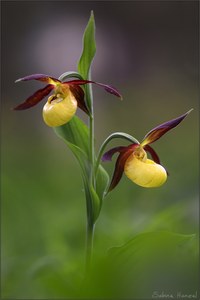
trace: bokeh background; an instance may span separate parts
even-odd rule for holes
[[[34,82],[14,84],[15,79],[34,73],[43,73],[57,77],[65,71],[76,70],[76,66],[82,50],[82,36],[91,11],[95,13],[97,53],[92,68],[93,80],[113,85],[123,94],[123,102],[94,86],[96,149],[111,132],[124,131],[141,140],[146,133],[158,124],[176,117],[193,108],[192,113],[175,129],[156,142],[154,147],[170,174],[167,183],[159,189],[144,189],[133,184],[125,177],[104,202],[100,218],[97,223],[94,250],[96,256],[104,256],[110,247],[121,245],[137,234],[144,232],[165,230],[183,234],[198,234],[198,144],[199,132],[198,119],[199,115],[198,94],[198,1],[6,1],[1,1],[2,15],[2,235],[2,297],[18,299],[66,298],[73,294],[75,283],[82,279],[84,268],[85,233],[85,208],[84,195],[79,167],[68,149],[43,122],[41,117],[42,103],[27,111],[17,112],[10,109],[24,100],[43,84]],[[108,163],[105,167],[111,175],[115,163]],[[117,143],[125,144],[122,140]]]

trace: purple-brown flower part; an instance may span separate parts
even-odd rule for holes
[[[61,81],[55,78],[48,75],[42,74],[31,74],[33,75],[29,75],[22,78],[17,79],[15,82],[26,81],[32,80],[36,80],[48,83],[53,84],[61,82]]]
[[[108,191],[110,191],[116,187],[116,186],[119,182],[122,176],[124,171],[124,167],[125,163],[129,156],[133,153],[135,148],[138,147],[138,144],[132,144],[128,146],[122,146],[113,148],[108,151],[103,155],[102,160],[105,161],[109,161],[111,160],[113,155],[118,152],[120,153],[118,157],[115,165],[115,169],[113,173],[112,179]]]
[[[107,92],[116,96],[122,99],[122,95],[117,91],[117,89],[108,85],[92,81],[88,80],[74,80],[65,82],[63,83],[70,84],[84,85],[90,83],[95,84],[104,88]]]
[[[84,98],[84,92],[82,88],[80,86],[76,85],[70,84],[70,86],[69,86],[72,93],[76,99],[77,101],[78,107],[82,110],[87,114],[89,114],[89,111],[86,105]]]
[[[46,86],[46,87],[37,91],[31,96],[22,103],[13,109],[16,110],[22,110],[30,108],[38,103],[54,89],[61,87],[61,89],[67,86],[69,87],[77,102],[78,107],[84,111],[85,113],[89,114],[89,111],[86,105],[84,98],[84,92],[80,85],[89,84],[87,83],[92,83],[102,87],[108,92],[115,95],[116,96],[121,98],[121,96],[119,92],[114,88],[104,84],[95,82],[94,81],[84,80],[74,80],[63,82],[60,81],[60,80],[48,75],[42,74],[32,74],[16,80],[16,82],[34,80],[45,82],[50,84]]]
[[[162,165],[158,155],[152,147],[148,145],[145,145],[144,147],[144,151],[145,150],[149,153],[150,153],[151,156],[154,162],[156,162],[158,164]],[[169,175],[169,173],[165,167],[168,177]]]
[[[122,176],[124,171],[124,167],[126,162],[129,157],[134,151],[135,147],[139,146],[137,144],[133,144],[127,147],[124,147],[124,149],[120,150],[120,153],[117,159],[115,166],[115,168],[110,185],[108,191],[109,192],[114,189],[121,179]]]
[[[191,110],[180,116],[179,117],[164,123],[156,127],[146,134],[141,144],[143,146],[150,144],[154,142],[164,135],[167,132],[178,125],[191,111]]]
[[[116,147],[111,149],[105,153],[102,157],[102,161],[110,161],[112,160],[112,156],[116,153],[118,152],[120,153],[125,149],[128,147],[121,146],[120,147]]]
[[[159,164],[160,164],[160,160],[158,155],[152,147],[148,145],[145,145],[144,148],[147,152],[149,152],[154,162],[158,163]]]
[[[37,104],[47,96],[54,88],[54,86],[50,84],[44,87],[44,88],[37,91],[31,96],[30,97],[26,99],[26,101],[20,104],[13,109],[16,110],[24,110],[34,106]]]

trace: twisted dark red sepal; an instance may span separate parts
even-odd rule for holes
[[[145,145],[144,148],[147,152],[149,152],[154,162],[158,163],[159,164],[160,164],[160,160],[158,155],[152,147],[148,145]]]
[[[24,102],[15,107],[14,110],[24,110],[32,107],[36,105],[37,104],[54,89],[54,86],[50,84],[44,87],[44,88],[37,91]]]
[[[192,110],[192,109],[190,110],[184,114],[180,116],[179,117],[164,123],[154,128],[146,134],[141,144],[149,144],[154,142],[164,135],[167,132],[178,125]]]
[[[111,149],[105,153],[104,154],[102,157],[102,161],[106,162],[107,161],[111,161],[112,159],[112,157],[115,153],[123,151],[123,149],[127,148],[123,146],[118,146],[120,147],[116,147]]]
[[[74,96],[77,101],[78,107],[82,110],[87,114],[89,115],[89,111],[86,105],[84,98],[84,92],[82,88],[78,85],[74,85],[70,84],[69,86],[70,90]]]
[[[53,84],[53,82],[61,82],[61,81],[55,78],[48,75],[42,74],[31,74],[33,75],[29,75],[22,78],[20,78],[15,81],[16,83],[22,81],[36,80],[44,82]]]
[[[122,95],[117,91],[117,89],[108,85],[92,81],[88,80],[71,80],[73,81],[68,81],[64,82],[64,84],[68,84],[71,85],[69,84],[78,85],[84,85],[90,83],[95,84],[99,86],[104,88],[107,92],[116,96],[122,99]]]
[[[126,147],[118,147],[111,149],[112,150],[116,149],[118,148],[115,152],[120,152],[115,165],[115,168],[110,185],[108,191],[109,192],[115,188],[121,179],[124,171],[124,167],[126,162],[130,155],[134,152],[136,146],[137,148],[138,144],[132,144]],[[108,156],[115,153],[114,152],[109,154],[108,154]],[[120,148],[122,149],[118,149]]]

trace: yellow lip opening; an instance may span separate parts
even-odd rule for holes
[[[63,125],[68,122],[69,122],[76,112],[77,108],[77,102],[75,98],[68,88],[68,90],[66,94],[57,93],[49,97],[47,103],[44,105],[43,110],[43,117],[44,121],[47,125],[51,127],[55,127]]]

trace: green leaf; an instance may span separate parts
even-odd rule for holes
[[[84,180],[85,194],[86,192],[87,206],[88,214],[92,214],[93,215],[89,215],[89,220],[92,220],[93,225],[94,224],[98,217],[101,209],[101,201],[99,197],[94,189],[92,185],[89,184],[87,178],[84,178],[87,180]],[[88,207],[91,206],[93,207]]]
[[[84,122],[79,118],[75,115],[68,123],[58,127],[54,127],[54,130],[57,135],[66,141],[76,146],[81,149],[82,152],[84,152],[86,157],[90,156],[89,155],[89,132],[88,128]]]
[[[138,235],[123,246],[111,249],[109,255],[108,260],[110,264],[108,268],[112,269],[113,275],[118,271],[121,275],[115,280],[120,282],[119,283],[115,282],[116,285],[121,282],[123,277],[126,276],[126,282],[119,288],[125,292],[127,297],[144,298],[148,298],[149,295],[152,295],[152,291],[158,291],[158,282],[161,291],[170,291],[174,294],[181,290],[183,294],[190,294],[192,290],[195,291],[197,287],[198,270],[197,265],[198,258],[197,249],[198,248],[196,235],[186,235],[169,232],[149,232]]]
[[[93,215],[89,217],[95,222],[99,215],[102,203],[102,197],[104,192],[105,186],[105,176],[106,176],[105,172],[102,167],[99,172],[99,176],[97,184],[97,193],[94,188],[90,183],[89,180],[90,167],[89,156],[89,132],[88,128],[83,121],[76,116],[74,116],[70,122],[59,127],[55,127],[54,130],[57,135],[64,140],[64,141],[68,146],[78,161],[82,170],[82,174],[86,196],[88,205],[92,205],[91,209],[87,211]]]
[[[109,182],[109,176],[105,169],[104,169],[100,164],[97,172],[96,183],[96,190],[99,197],[101,201],[101,205],[102,203],[102,201],[105,195],[105,193],[107,189]]]
[[[63,82],[64,81],[68,79],[75,78],[82,80],[83,80],[83,78],[78,72],[74,71],[70,71],[66,72],[61,75],[60,76],[58,79]]]
[[[70,143],[65,140],[65,141],[72,152],[76,158],[79,163],[80,166],[82,170],[82,174],[83,178],[87,178],[89,173],[89,162],[87,157],[83,151],[83,150],[78,147],[77,146],[72,144],[73,143]]]
[[[94,15],[92,11],[91,14],[91,15],[88,23],[84,33],[83,40],[83,49],[82,54],[79,61],[78,66],[78,71],[82,76],[84,79],[88,79],[89,75],[90,68],[91,64],[96,52],[95,33],[95,24]]]
[[[183,250],[184,247],[188,247],[188,244],[193,243],[195,247],[195,241],[196,235],[194,234],[188,235],[180,234],[164,231],[160,231],[156,232],[148,232],[140,234],[136,236],[123,245],[119,247],[114,247],[109,250],[110,254],[118,256],[127,256],[128,260],[131,256],[130,255],[132,252],[132,257],[134,260],[134,255],[138,253],[143,254],[158,253],[161,249],[165,251],[161,254],[171,251],[173,254]]]
[[[82,170],[82,176],[86,178],[88,177],[89,171],[89,133],[88,128],[83,121],[76,116],[74,116],[71,120],[71,121],[63,125],[58,127],[54,127],[54,131],[68,146],[78,161],[80,166]]]
[[[159,294],[164,293],[174,295],[171,298],[177,299],[177,294],[180,290],[182,294],[195,294],[198,289],[199,283],[198,252],[197,254],[198,244],[196,235],[186,235],[169,232],[147,232],[138,235],[122,246],[110,249],[107,256],[94,264],[94,269],[89,284],[85,289],[85,298],[95,299],[99,297],[103,299],[151,299],[155,291]],[[162,298],[156,295],[152,298]],[[88,297],[88,290],[91,292]]]
[[[84,185],[86,193],[86,197],[89,199],[87,203],[92,203],[92,209],[91,211],[93,215],[92,218],[95,221],[99,215],[102,204],[103,197],[109,182],[109,177],[107,173],[103,167],[99,165],[96,182],[96,192],[93,186],[89,182],[90,165],[89,158],[89,129],[81,119],[75,116],[68,123],[58,127],[54,127],[55,132],[68,146],[73,153],[80,165],[82,172],[82,176],[84,181]]]

